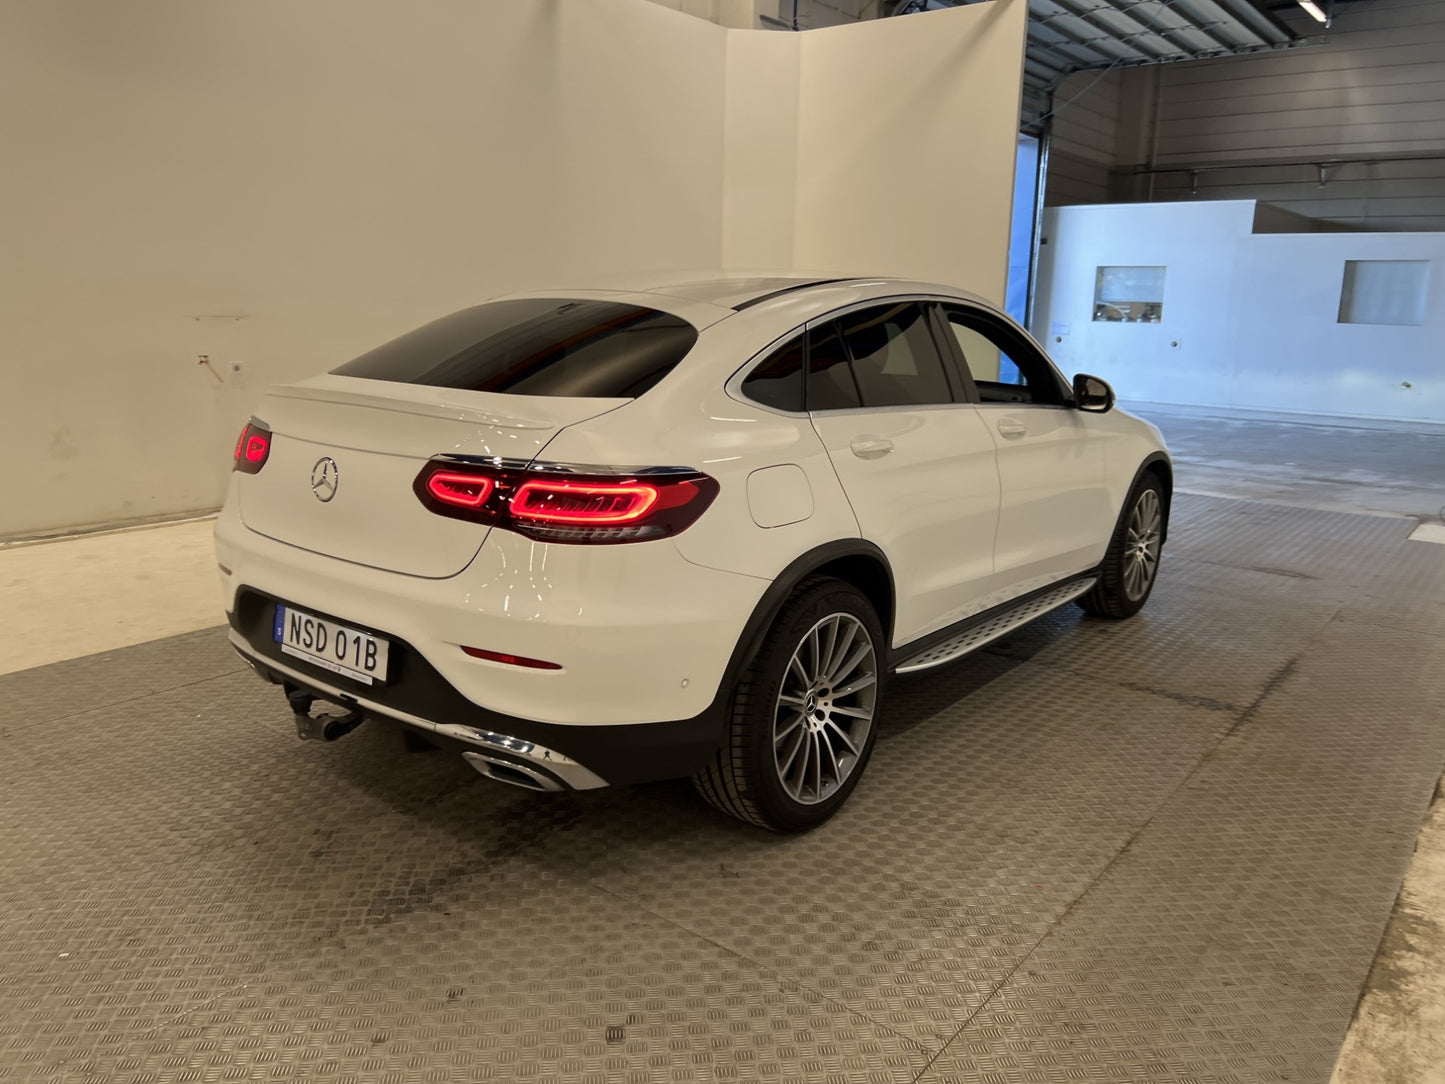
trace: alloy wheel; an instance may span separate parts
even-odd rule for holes
[[[814,805],[835,793],[857,766],[872,727],[878,687],[878,657],[868,630],[858,618],[848,613],[834,613],[817,622],[798,644],[787,666],[775,706],[772,738],[776,773],[786,794],[799,804]]]
[[[1130,514],[1123,556],[1123,576],[1125,592],[1131,600],[1138,600],[1148,592],[1157,571],[1160,557],[1162,513],[1159,495],[1154,488],[1146,488],[1139,495]]]

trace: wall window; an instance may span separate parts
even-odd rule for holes
[[[1425,318],[1429,265],[1429,260],[1346,260],[1339,311],[1338,322],[1383,325],[1421,325]]]
[[[1163,308],[1166,266],[1097,266],[1093,321],[1101,322],[1160,323]]]

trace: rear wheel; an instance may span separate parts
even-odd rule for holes
[[[885,681],[884,634],[871,602],[856,588],[837,580],[820,578],[805,582],[782,609],[755,660],[746,668],[735,692],[728,737],[707,768],[693,777],[701,796],[722,811],[747,822],[779,832],[804,831],[824,822],[841,807],[858,783],[873,749]]]
[[[1094,588],[1079,600],[1079,605],[1091,615],[1126,619],[1138,612],[1147,600],[1156,580],[1161,555],[1164,521],[1164,495],[1162,483],[1153,473],[1146,472],[1137,483],[1128,500],[1101,567],[1100,579]]]

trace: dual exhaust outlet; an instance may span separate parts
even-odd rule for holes
[[[351,709],[340,715],[323,714],[311,715],[315,696],[287,684],[285,688],[288,704],[292,710],[298,738],[302,740],[336,741],[352,732],[366,721],[366,715],[358,709]],[[485,752],[467,751],[462,754],[463,759],[483,776],[496,781],[538,792],[559,792],[567,789],[561,782],[539,770]]]

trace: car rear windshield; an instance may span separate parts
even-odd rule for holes
[[[606,301],[554,299],[526,299],[491,302],[446,316],[372,350],[332,371],[338,375],[451,388],[522,395],[612,398],[639,397],[676,366],[694,345],[698,334],[692,325],[675,315],[635,305]]]

